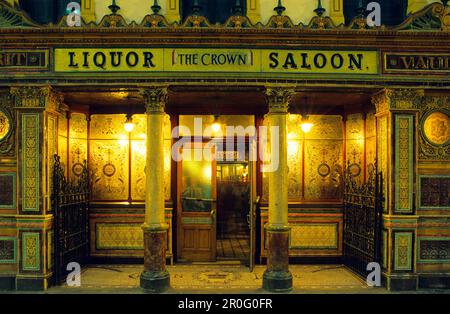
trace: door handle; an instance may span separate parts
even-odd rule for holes
[[[213,208],[213,211],[212,209],[210,213],[212,217],[215,217],[216,212]]]

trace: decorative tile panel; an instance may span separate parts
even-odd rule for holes
[[[16,197],[17,199],[16,190],[16,173],[0,173],[0,209],[16,209]]]
[[[413,130],[414,118],[410,115],[395,115],[395,166],[396,170],[395,175],[395,211],[409,213],[413,212],[413,169],[414,161]]]
[[[291,229],[290,242],[290,249],[338,249],[338,224],[307,224],[300,224],[292,225]]]
[[[39,198],[40,184],[39,171],[40,167],[39,162],[40,157],[39,146],[40,148],[39,131],[39,113],[24,113],[22,116],[22,161],[21,159],[22,167],[22,211],[27,212],[39,212]]]
[[[420,238],[418,246],[418,263],[450,263],[450,238]]]
[[[383,193],[386,199],[384,204],[389,204],[388,201],[389,196],[388,191],[387,179],[388,175],[388,139],[387,135],[388,119],[386,115],[382,117],[378,118],[377,122],[378,132],[377,146],[378,156],[378,171],[382,172],[383,176],[383,189],[384,189]],[[383,206],[383,211],[387,212],[389,206]]]
[[[47,184],[46,182],[47,190],[47,194],[49,198],[51,194],[53,189],[53,180],[52,180],[54,164],[54,155],[58,153],[57,142],[57,117],[50,115],[48,115],[47,120],[48,143],[47,150],[47,178],[46,176]],[[51,210],[51,203],[49,200],[48,205],[48,210]]]
[[[88,131],[88,123],[85,114],[73,113],[69,121],[69,174],[72,179],[78,179],[82,174],[83,169],[84,161],[88,159],[87,155],[88,149],[87,133]]]
[[[136,250],[143,249],[143,242],[144,244],[142,225],[140,224],[114,224],[110,223],[106,224],[100,224],[99,222],[96,226],[96,248],[100,250]]]
[[[421,175],[419,178],[419,205],[421,209],[450,209],[450,175]]]
[[[412,270],[413,248],[413,232],[400,232],[396,231],[394,234],[394,270],[399,271],[405,270],[410,271]]]
[[[22,235],[22,269],[26,271],[40,271],[40,233],[36,232],[23,232]]]
[[[0,264],[15,264],[17,260],[17,239],[14,237],[0,237]]]
[[[349,164],[349,169],[352,175],[356,181],[362,183],[364,176],[363,167],[365,151],[365,139],[364,120],[362,114],[352,114],[347,117],[346,126],[346,159]]]
[[[382,233],[382,265],[384,269],[387,269],[388,265],[388,232],[385,230],[383,230]]]

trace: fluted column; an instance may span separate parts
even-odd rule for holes
[[[145,220],[143,227],[144,233],[144,270],[141,276],[140,284],[142,288],[150,292],[158,293],[163,292],[169,288],[170,282],[170,276],[166,268],[166,246],[168,225],[165,221],[164,178],[164,141],[163,130],[166,99],[167,99],[167,88],[161,87],[151,87],[141,90],[145,100],[147,119],[147,136],[146,181]]]
[[[269,291],[279,292],[292,290],[292,276],[288,269],[289,261],[289,236],[288,213],[288,176],[287,153],[287,120],[288,108],[290,99],[293,94],[293,90],[282,88],[268,88],[266,92],[267,101],[269,106],[269,112],[267,116],[269,120],[270,129],[271,157],[272,169],[269,169],[269,223],[265,226],[267,233],[268,247],[267,268],[264,274],[263,281],[263,288]]]

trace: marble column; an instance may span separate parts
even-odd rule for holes
[[[270,150],[272,164],[278,164],[278,167],[269,170],[269,221],[266,225],[267,237],[268,244],[267,267],[263,277],[263,288],[269,291],[278,292],[284,292],[292,289],[292,275],[288,269],[289,261],[289,238],[288,209],[288,176],[287,153],[287,120],[288,108],[290,99],[294,92],[292,89],[278,88],[268,88],[266,92],[266,96],[269,107],[269,111],[267,118],[269,118],[271,151]],[[278,163],[273,161],[278,158]]]
[[[143,226],[144,236],[144,270],[141,275],[140,282],[141,287],[149,292],[156,293],[160,293],[166,291],[170,285],[170,276],[166,268],[166,243],[167,239],[168,225],[165,220],[164,176],[164,145],[163,130],[165,110],[165,106],[167,98],[167,88],[161,87],[151,87],[140,90],[145,100],[147,120],[147,145],[146,170],[146,189],[145,212],[145,221]]]

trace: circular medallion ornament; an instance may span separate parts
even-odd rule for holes
[[[110,177],[114,176],[116,169],[114,165],[110,163],[107,163],[103,168],[103,172],[105,176]]]
[[[72,167],[72,170],[73,174],[79,177],[82,175],[84,167],[83,164],[79,163],[75,163]]]
[[[0,110],[0,141],[6,138],[9,134],[11,130],[11,125],[10,120],[4,111]]]
[[[362,170],[359,164],[354,163],[350,165],[348,169],[349,169],[350,174],[352,177],[356,177],[360,175]]]
[[[428,141],[432,144],[440,146],[448,144],[450,141],[450,117],[446,113],[439,111],[435,111],[428,115],[425,119],[423,125],[423,129],[424,135]]]
[[[319,165],[318,170],[318,174],[323,177],[325,177],[329,175],[331,171],[331,168],[325,163],[323,163]]]

